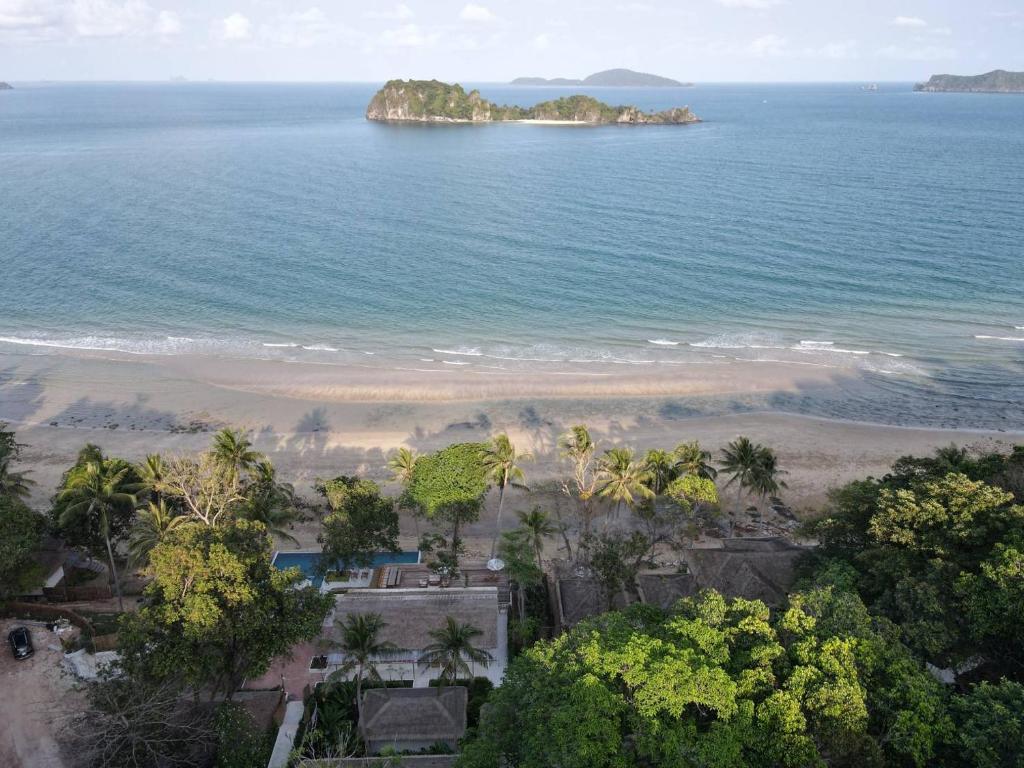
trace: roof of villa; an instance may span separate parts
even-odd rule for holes
[[[460,686],[437,688],[375,688],[364,691],[362,714],[360,725],[364,738],[369,741],[419,741],[458,740],[465,734],[466,726],[467,688]]]

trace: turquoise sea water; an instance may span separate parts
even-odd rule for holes
[[[362,116],[375,84],[23,84],[15,90],[0,94],[0,352],[81,347],[161,354],[185,353],[414,367],[559,368],[725,364],[740,358],[855,370],[858,383],[826,397],[778,397],[773,407],[852,419],[943,426],[1021,428],[1024,416],[1024,97],[913,93],[909,84],[884,84],[875,94],[851,85],[711,85],[690,89],[590,89],[602,100],[656,109],[688,103],[707,122],[692,127],[402,126],[368,123]],[[483,85],[483,94],[496,101],[527,104],[570,91]]]

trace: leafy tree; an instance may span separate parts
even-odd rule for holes
[[[122,617],[119,635],[123,667],[136,678],[160,681],[177,678],[195,690],[208,689],[212,697],[222,692],[229,700],[245,677],[262,675],[273,658],[287,652],[295,643],[318,637],[323,620],[334,603],[331,595],[320,595],[313,587],[297,588],[303,577],[299,569],[279,570],[271,565],[271,541],[261,523],[239,520],[218,526],[184,525],[174,530],[168,538],[151,551],[148,573],[153,579],[145,591],[150,602],[136,613]]]
[[[768,497],[779,493],[780,490],[787,487],[781,476],[787,473],[778,467],[778,462],[775,453],[770,448],[764,447],[761,452],[761,456],[753,475],[751,488],[760,498],[759,510],[760,510],[762,527],[764,522],[764,507]]]
[[[0,599],[25,593],[37,587],[41,582],[44,576],[35,559],[45,526],[44,519],[14,497],[0,495]]]
[[[382,680],[375,663],[381,656],[399,650],[393,643],[379,640],[380,633],[386,625],[379,614],[352,614],[346,617],[345,622],[336,622],[341,633],[340,647],[345,657],[341,666],[332,676],[345,676],[354,673],[356,687],[355,696],[359,719],[362,720],[362,700],[361,695],[363,679],[367,677],[373,681]]]
[[[515,587],[520,621],[526,616],[526,589],[541,584],[543,572],[539,564],[534,562],[534,545],[530,531],[523,526],[515,530],[503,533],[498,552],[505,565],[505,570]]]
[[[440,681],[454,685],[461,675],[472,677],[472,671],[468,662],[479,663],[487,663],[493,659],[488,651],[476,647],[475,639],[483,635],[483,631],[467,623],[461,623],[449,615],[442,629],[428,632],[435,641],[426,646],[418,661],[419,664],[436,665],[440,667]]]
[[[196,457],[174,457],[165,461],[162,479],[155,485],[155,490],[171,504],[178,505],[192,518],[209,526],[214,526],[234,516],[246,501],[245,489],[238,473],[225,465],[224,460],[211,453],[203,453]]]
[[[324,518],[321,539],[323,550],[319,566],[324,572],[340,566],[343,571],[354,567],[367,567],[372,564],[375,553],[382,551],[398,552],[399,516],[390,500],[381,496],[380,488],[373,481],[347,476],[341,476],[318,485],[318,491],[327,499],[332,511]]]
[[[479,517],[487,487],[487,470],[480,456],[485,445],[477,443],[460,443],[421,457],[416,462],[408,485],[402,497],[403,505],[415,509],[429,520],[449,523],[452,531],[450,539],[452,552],[458,552],[460,543],[459,532],[462,525],[476,521]]]
[[[136,501],[132,491],[137,485],[132,466],[122,460],[110,459],[99,461],[88,461],[83,465],[75,467],[68,475],[63,488],[58,495],[59,514],[58,525],[68,539],[73,533],[86,541],[95,541],[98,537],[103,541],[120,610],[124,609],[114,551],[114,540],[123,537],[127,521],[133,517]]]
[[[972,689],[968,695],[957,698],[953,704],[957,722],[957,743],[959,754],[959,765],[974,768],[1024,768],[1024,685],[1006,680],[995,684],[983,682]]]
[[[489,475],[490,482],[499,488],[499,499],[495,527],[495,533],[492,539],[491,557],[494,558],[498,537],[501,531],[501,520],[505,490],[509,486],[525,488],[525,475],[520,464],[533,459],[530,453],[519,453],[511,442],[507,434],[503,433],[494,437],[481,451],[481,460]]]
[[[244,706],[234,703],[225,703],[216,709],[213,725],[216,738],[216,757],[213,768],[252,768],[256,766],[265,766],[269,760],[273,749],[274,739],[267,731],[260,729]]]
[[[609,611],[613,608],[615,598],[624,588],[635,592],[635,580],[643,560],[649,556],[651,549],[651,542],[641,532],[634,532],[628,535],[617,532],[605,532],[596,537],[590,545],[591,557],[590,565],[604,593]]]
[[[623,503],[632,508],[639,499],[653,498],[654,493],[648,486],[648,476],[643,464],[635,461],[632,449],[626,448],[613,448],[606,451],[599,463],[599,477],[598,496],[611,500],[615,505],[617,517]]]
[[[164,476],[164,462],[161,454],[148,454],[143,461],[137,465],[136,472],[139,478],[139,488],[137,494],[140,498],[148,498],[159,505],[160,499],[160,494],[157,488]]]

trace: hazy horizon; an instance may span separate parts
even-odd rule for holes
[[[376,82],[398,77],[501,83],[522,76],[579,78],[604,69],[623,67],[691,82],[913,82],[937,73],[977,74],[995,69],[1024,70],[1024,51],[1019,44],[1024,27],[1024,9],[1009,0],[980,0],[969,7],[951,0],[868,0],[854,8],[838,3],[803,0],[567,1],[552,9],[537,0],[463,0],[366,2],[245,0],[0,0],[0,80],[15,82],[161,82],[175,77],[228,82]]]

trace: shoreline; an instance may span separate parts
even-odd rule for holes
[[[535,389],[503,394],[503,385],[477,397],[462,389],[458,399],[443,399],[428,375],[386,369],[208,359],[143,359],[138,356],[28,354],[0,356],[0,421],[8,422],[26,447],[23,464],[36,482],[32,502],[44,509],[60,477],[83,445],[92,441],[111,454],[138,461],[151,452],[170,454],[204,450],[216,430],[226,425],[251,430],[256,447],[270,456],[283,478],[308,497],[316,478],[357,473],[388,485],[387,452],[404,445],[422,453],[456,442],[484,440],[505,430],[520,449],[532,452],[538,459],[526,470],[533,493],[510,504],[559,503],[548,487],[566,471],[557,454],[557,437],[573,424],[587,423],[603,449],[621,444],[643,451],[695,439],[716,452],[741,433],[775,448],[788,475],[786,501],[809,514],[824,503],[828,489],[854,479],[883,474],[901,454],[923,455],[951,442],[1004,451],[1024,441],[1024,430],[894,426],[790,412],[766,406],[779,391],[824,392],[846,373],[823,368],[810,379],[784,366],[734,364],[711,369],[695,365],[686,375],[670,371],[668,380],[654,384],[687,391],[691,397],[651,393],[650,372],[626,371],[611,378],[609,393],[582,395],[544,378]],[[435,387],[430,398],[387,399],[383,395],[395,387]],[[378,387],[375,399],[353,399],[354,383]],[[444,380],[463,387],[474,378],[456,367]],[[706,402],[719,409],[703,413],[692,404]],[[519,384],[534,377],[522,372],[515,377]]]

